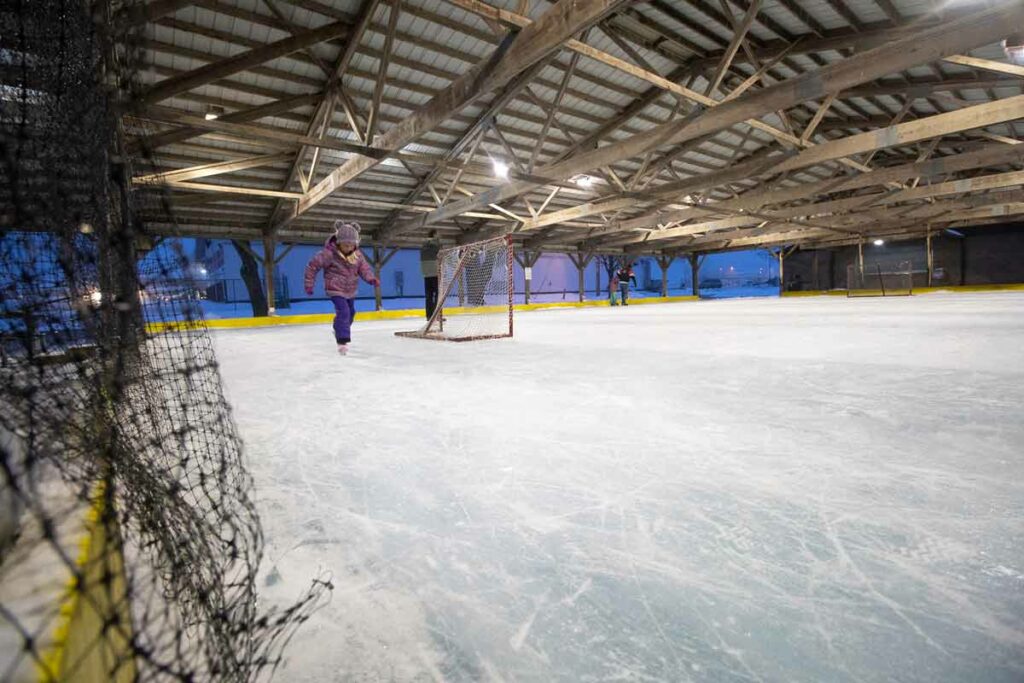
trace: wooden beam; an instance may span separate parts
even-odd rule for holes
[[[526,87],[546,64],[548,60],[542,60],[522,73],[505,86],[444,155],[443,160],[452,162],[460,156],[469,144],[481,134],[487,126],[492,125],[497,114]],[[405,198],[404,203],[409,204],[416,200],[423,191],[427,190],[436,195],[432,184],[448,166],[437,164],[419,182],[416,188]],[[385,219],[376,234],[379,240],[385,242],[391,237],[391,229],[401,214],[396,210]],[[438,207],[444,203],[440,197],[436,197]]]
[[[361,143],[366,144],[368,140],[361,126],[355,106],[348,97],[341,86],[341,80],[346,71],[367,28],[370,24],[380,0],[365,0],[344,48],[326,74],[328,79],[324,92],[324,97],[319,101],[307,127],[306,135],[311,138],[319,125],[320,131],[316,139],[323,140],[329,133],[336,104],[341,104],[353,132]],[[304,145],[300,148],[290,169],[282,185],[282,190],[286,192],[297,177],[303,178],[302,167],[309,147]],[[320,147],[315,147],[314,155],[306,181],[302,185],[303,192],[308,192],[309,186],[316,174],[316,168],[320,159]],[[279,201],[270,211],[268,219],[268,228],[273,232],[274,222],[283,205]]]
[[[240,123],[254,121],[262,118],[276,116],[315,103],[323,98],[323,92],[313,92],[277,100],[255,107],[234,112],[221,116],[218,120],[229,123]],[[130,151],[137,151],[141,149],[152,150],[165,146],[185,141],[203,135],[209,131],[205,129],[185,127],[171,130],[132,140],[129,144]]]
[[[833,93],[826,97],[801,135],[801,140],[805,142],[809,142],[812,136],[838,95],[838,93]]]
[[[943,61],[968,67],[1012,75],[1020,78],[1024,78],[1024,66],[1015,65],[991,60],[962,55],[954,55],[945,58]]]
[[[767,187],[744,195],[736,199],[708,205],[708,209],[746,210],[839,192],[844,192],[901,181],[916,177],[933,177],[988,166],[996,166],[1024,160],[1024,149],[997,145],[993,145],[983,149],[924,162],[908,164],[854,176],[847,176],[787,188]],[[693,208],[654,213],[618,222],[599,232],[608,233],[653,228],[657,225],[685,221],[700,217],[703,212]]]
[[[324,147],[345,152],[368,155],[379,158],[385,156],[386,152],[363,145],[347,142],[333,138],[320,139],[266,126],[256,126],[229,122],[221,119],[207,120],[203,117],[160,106],[151,106],[132,115],[136,117],[166,123],[173,123],[206,130],[219,131],[236,135],[244,138],[290,144],[298,146]]]
[[[350,30],[350,23],[339,21],[238,54],[174,77],[162,80],[138,97],[137,102],[143,105],[152,104],[248,69],[271,60],[299,51],[311,45],[347,34]]]
[[[138,179],[132,182],[136,185],[160,185],[180,189],[230,194],[278,198],[296,200],[300,199],[302,195],[298,193],[248,187],[198,183],[172,180],[155,179],[143,181]]]
[[[908,144],[941,136],[1010,121],[1024,117],[1024,95],[977,105],[952,112],[936,115],[820,144],[801,153],[779,164],[771,171],[780,172],[805,167],[831,160],[895,146]]]
[[[188,168],[144,175],[132,179],[134,183],[146,183],[163,180],[172,181],[186,181],[199,178],[230,173],[246,169],[270,165],[291,159],[293,155],[288,153],[264,155],[235,160],[198,165]]]
[[[372,145],[379,124],[381,100],[384,88],[387,82],[387,72],[390,60],[394,38],[397,27],[397,22],[401,9],[402,0],[391,0],[389,12],[388,26],[382,53],[379,59],[378,73],[374,89],[366,132],[364,139]]]
[[[770,112],[786,109],[802,101],[826,96],[877,78],[887,73],[899,71],[988,43],[1003,33],[1010,22],[1024,21],[1024,4],[1012,4],[973,14],[965,18],[942,24],[921,34],[892,43],[714,107],[697,119],[666,123],[622,141],[576,155],[538,170],[537,174],[555,183],[585,171],[639,155],[663,145],[684,142]],[[402,225],[396,226],[396,230],[412,229],[452,218],[462,212],[502,201],[540,186],[538,182],[519,180],[500,185],[476,196],[439,209]]]
[[[554,98],[549,107],[545,121],[533,147],[528,166],[528,172],[532,173],[535,167],[537,158],[546,139],[552,122],[556,115],[560,106],[569,82],[571,79],[579,60],[579,53],[574,53],[571,57],[568,66],[563,73],[562,79]]]
[[[396,151],[434,128],[454,113],[490,92],[507,84],[520,73],[560,48],[569,38],[604,18],[617,9],[626,0],[561,0],[536,21],[515,35],[511,35],[486,59],[476,64],[422,107],[388,130],[377,145],[381,150]],[[301,215],[376,163],[373,158],[355,157],[335,169],[311,190],[296,207],[290,219]]]
[[[665,240],[705,233],[712,233],[728,229],[760,226],[766,221],[770,222],[769,229],[776,230],[781,225],[793,228],[835,230],[845,231],[885,223],[892,215],[891,211],[876,212],[866,211],[846,215],[821,216],[827,211],[834,209],[835,201],[801,206],[779,211],[767,211],[752,215],[705,221],[616,240],[615,244],[648,244]],[[905,191],[907,193],[879,194],[877,199],[871,197],[840,201],[848,203],[853,202],[870,203],[871,208],[917,199],[958,194],[969,191],[989,190],[1024,185],[1024,172],[1015,172],[982,178],[971,184],[966,181],[959,181]],[[908,213],[911,217],[922,210],[939,213],[947,210],[964,208],[976,201],[983,203],[1000,203],[999,198],[984,195],[974,199],[962,199],[957,202],[942,204],[928,204],[910,209]],[[814,216],[813,222],[806,220],[806,216]]]
[[[752,25],[761,5],[761,0],[752,0],[742,21],[735,27],[734,34],[727,48],[718,65],[714,75],[705,91],[705,95],[711,96],[719,86],[732,63],[735,56]]]

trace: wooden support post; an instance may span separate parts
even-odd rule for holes
[[[375,311],[382,311],[382,294],[380,282],[381,272],[381,248],[378,246],[373,246],[373,260],[372,265],[377,282],[374,286],[375,307]]]
[[[931,226],[929,226],[926,236],[927,281],[927,286],[931,287],[933,284],[933,272],[934,268],[933,255],[933,247]]]
[[[860,275],[862,280],[864,275],[864,267],[863,244],[863,238],[858,239],[858,266]]]
[[[515,258],[523,269],[524,273],[524,282],[525,286],[524,293],[524,299],[526,304],[530,304],[532,275],[532,268],[541,255],[540,251],[531,252],[524,249],[514,253]]]
[[[275,283],[274,277],[275,261],[274,257],[276,248],[276,244],[272,236],[266,235],[263,240],[263,261],[265,282],[268,311],[268,316],[276,316]]]
[[[381,277],[382,269],[391,258],[397,253],[398,249],[394,248],[389,251],[382,250],[381,246],[374,246],[372,249],[372,258],[371,263],[377,283],[374,287],[375,307],[376,311],[382,311],[382,294]]]
[[[578,273],[578,300],[581,304],[585,298],[585,284],[584,280],[586,264],[583,259],[582,253],[579,262],[577,265]]]
[[[779,289],[781,295],[785,290],[784,261],[785,255],[785,251],[783,247],[780,247],[777,252],[779,267]]]
[[[688,255],[691,270],[692,286],[692,295],[699,297],[699,270],[700,264],[698,254],[692,253]]]
[[[578,301],[582,303],[585,299],[585,269],[589,264],[593,257],[593,252],[588,252],[585,256],[581,251],[576,254],[568,254],[569,258],[576,267],[578,272]]]
[[[675,256],[665,254],[657,258],[657,261],[661,270],[661,297],[665,299],[668,295],[668,270],[675,259]]]

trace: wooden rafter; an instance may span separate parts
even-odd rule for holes
[[[517,34],[508,36],[494,53],[471,68],[425,105],[388,131],[379,142],[379,149],[395,151],[432,129],[453,113],[486,94],[505,85],[523,71],[558,49],[568,38],[596,23],[614,11],[625,0],[562,0],[535,22]],[[319,183],[297,204],[291,218],[297,217],[321,201],[327,196],[375,164],[373,157],[362,156],[354,158],[335,169]]]
[[[943,24],[922,34],[886,45],[784,83],[752,93],[715,107],[696,120],[663,124],[643,133],[596,150],[585,152],[538,170],[538,174],[554,181],[623,159],[633,157],[662,145],[682,142],[702,136],[766,113],[788,108],[797,103],[843,90],[895,71],[899,71],[980,45],[987,44],[1000,35],[1009,21],[1024,20],[1024,5],[1001,7]],[[412,229],[450,218],[462,212],[504,200],[535,188],[541,184],[531,181],[515,181],[487,190],[477,196],[437,210],[408,222],[402,229]]]

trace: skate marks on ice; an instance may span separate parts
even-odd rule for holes
[[[324,335],[320,328],[276,330],[252,349],[237,332],[217,337],[225,372],[258,485],[270,556],[282,579],[262,592],[265,600],[290,599],[309,576],[328,569],[337,587],[333,602],[312,619],[283,674],[288,680],[439,681],[615,680],[700,681],[1018,681],[1024,679],[1024,549],[1019,372],[991,370],[1024,366],[1017,347],[995,343],[1022,331],[1000,310],[958,311],[951,327],[935,338],[936,308],[915,331],[913,315],[860,307],[858,321],[837,316],[832,308],[781,306],[750,329],[737,323],[765,309],[711,305],[631,309],[627,326],[608,312],[524,317],[519,338],[485,347],[395,339],[386,327],[357,329],[367,362],[343,369],[328,343],[321,360],[312,350]],[[836,339],[875,337],[875,351],[829,350]],[[250,370],[269,345],[276,363],[272,382]],[[906,338],[894,354],[880,354],[896,318]]]

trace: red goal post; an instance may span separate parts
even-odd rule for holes
[[[469,341],[513,337],[514,258],[511,236],[504,236],[443,249],[438,255],[438,304],[432,315],[420,330],[395,332],[399,336],[448,341]]]

